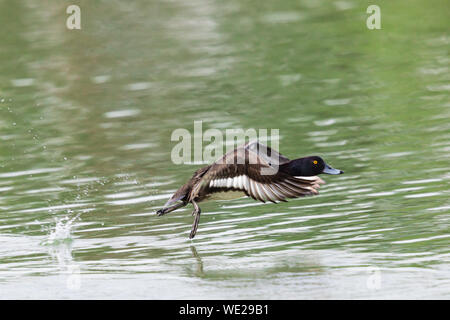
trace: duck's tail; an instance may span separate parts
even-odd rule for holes
[[[164,215],[177,209],[186,205],[187,205],[187,203],[183,201],[179,201],[184,197],[182,196],[178,196],[180,197],[172,197],[164,206],[164,207],[156,212],[157,215],[160,216]]]
[[[161,216],[173,211],[177,209],[186,205],[188,203],[180,202],[172,206],[166,207],[164,207],[156,212],[157,216]]]

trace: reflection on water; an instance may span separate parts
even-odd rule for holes
[[[50,2],[41,6],[26,0],[0,6],[2,50],[0,87],[0,291],[8,295],[1,298],[326,298],[448,298],[449,222],[449,109],[447,3],[439,0],[426,10],[419,1],[383,5],[382,10],[397,19],[383,22],[383,31],[365,31],[364,6],[355,1],[335,2],[284,1],[261,4],[209,1],[103,2],[100,7],[84,2],[82,31],[67,31],[61,21],[65,5]],[[173,165],[170,160],[172,131],[180,127],[193,131],[194,120],[203,120],[203,129],[252,128],[280,129],[280,152],[290,157],[317,154],[347,173],[341,176],[326,176],[320,196],[294,200],[276,205],[259,203],[247,198],[205,203],[197,237],[192,241],[187,239],[192,222],[190,205],[158,219],[154,213],[199,165]],[[380,277],[378,286],[369,285],[374,274]],[[424,19],[418,26],[411,17],[419,15]]]
[[[198,253],[194,245],[190,247],[191,249],[193,257],[196,259],[195,273],[194,274],[199,277],[204,277],[203,263],[201,258]]]

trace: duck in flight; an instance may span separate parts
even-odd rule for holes
[[[258,142],[251,142],[238,147],[227,153],[212,164],[197,170],[186,184],[179,188],[161,209],[156,212],[158,217],[191,203],[195,207],[192,214],[195,218],[189,237],[191,239],[195,237],[199,222],[201,210],[198,203],[207,199],[216,193],[234,191],[240,192],[256,200],[264,202],[268,201],[276,203],[287,199],[319,194],[317,190],[324,181],[316,175],[323,173],[335,175],[342,174],[343,171],[335,169],[325,163],[323,159],[317,156],[312,156],[291,160],[265,145]]]

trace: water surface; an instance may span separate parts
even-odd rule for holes
[[[366,29],[366,1],[212,1],[81,1],[82,30],[66,30],[66,5],[58,1],[36,2],[26,0],[0,3],[0,173],[0,299],[27,298],[268,299],[450,298],[449,246],[450,242],[449,203],[450,108],[448,1],[381,3],[382,30]],[[314,154],[324,157],[332,166],[346,171],[342,176],[326,176],[320,195],[277,204],[261,204],[247,198],[204,203],[198,235],[193,241],[187,240],[192,222],[190,206],[158,219],[154,213],[200,165],[194,163],[177,166],[171,162],[171,133],[178,128],[193,130],[195,120],[203,120],[203,129],[252,128],[280,129],[280,152],[291,158]]]

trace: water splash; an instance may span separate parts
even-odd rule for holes
[[[81,213],[78,214],[71,218],[66,217],[60,218],[56,218],[56,223],[54,227],[50,228],[50,231],[46,240],[41,243],[42,245],[51,246],[56,246],[62,244],[70,244],[73,240],[72,235],[73,227],[75,220],[80,217]]]

